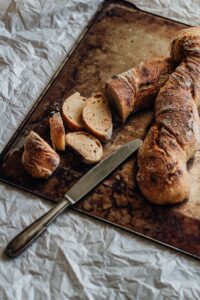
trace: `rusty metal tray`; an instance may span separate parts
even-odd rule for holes
[[[106,79],[112,75],[127,70],[147,58],[157,55],[167,55],[170,42],[179,30],[187,26],[186,25],[141,11],[132,5],[122,1],[105,1],[83,33],[74,47],[46,88],[22,124],[3,151],[0,156],[0,180],[52,201],[57,201],[61,199],[65,192],[90,168],[85,165],[69,151],[61,154],[61,164],[54,174],[47,180],[34,180],[27,175],[21,166],[21,158],[23,147],[24,135],[31,130],[34,130],[50,143],[48,120],[52,113],[60,109],[64,99],[76,90],[86,96],[102,88]],[[191,199],[180,205],[160,207],[152,204],[143,198],[136,185],[135,177],[137,170],[137,156],[133,156],[112,174],[92,192],[73,208],[82,212],[132,232],[196,257],[200,259],[200,204],[198,203],[200,187],[200,151],[198,151],[193,162],[189,165],[192,189]],[[124,125],[120,127],[116,120],[114,120],[114,133],[111,141],[104,146],[105,156],[119,146],[134,138],[144,138],[153,118],[153,109],[146,109],[132,115]]]

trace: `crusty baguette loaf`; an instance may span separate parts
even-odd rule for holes
[[[111,104],[113,106],[117,109],[120,118],[122,122],[125,122],[128,116],[133,112],[143,108],[148,107],[155,101],[155,97],[159,90],[164,84],[173,70],[174,66],[171,59],[166,57],[157,57],[145,61],[138,66],[123,73],[118,75],[114,76],[106,82],[105,89],[105,93]]]
[[[80,155],[83,161],[84,162],[88,164],[94,164],[100,161],[102,157],[103,153],[103,149],[101,144],[99,140],[90,134],[89,134],[85,132],[72,132],[74,133],[70,133],[66,134],[66,146],[68,146],[71,148]]]
[[[65,131],[63,123],[61,116],[59,112],[55,113],[52,116],[49,121],[50,123],[50,132],[52,143],[53,149],[55,150],[59,150],[64,151],[65,149]]]
[[[107,100],[103,94],[101,93],[96,93],[90,98],[86,101],[86,105],[84,106],[82,115],[83,121],[85,128],[98,138],[103,142],[107,141],[111,138],[112,134],[113,125],[112,122],[112,117],[110,109],[110,107]]]
[[[55,171],[58,166],[60,162],[60,158],[58,154],[50,147],[48,143],[43,140],[38,134],[33,131],[31,131],[26,138],[24,147],[24,151],[22,157],[22,164],[24,168],[32,177],[37,178],[46,178],[50,176]]]
[[[82,113],[85,103],[86,99],[77,92],[76,92],[73,94],[65,100],[62,106],[62,113],[63,119],[67,125],[71,130],[83,130]]]
[[[171,45],[171,53],[173,60],[180,64],[170,76],[164,87],[162,87],[155,101],[155,123],[150,130],[142,146],[139,151],[138,159],[139,169],[137,176],[138,185],[143,194],[152,202],[159,204],[172,204],[180,202],[189,197],[190,191],[189,175],[187,169],[187,162],[194,154],[200,141],[200,124],[197,107],[200,100],[200,27],[195,28],[191,28],[181,31]]]

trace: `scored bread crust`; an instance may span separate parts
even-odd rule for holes
[[[65,122],[69,129],[74,130],[82,130],[84,126],[83,127],[82,116],[82,112],[85,105],[85,101],[86,101],[85,97],[81,96],[79,92],[76,92],[70,96],[63,102],[62,109],[62,114],[64,122]]]
[[[141,147],[138,154],[138,160],[139,170],[137,176],[137,182],[142,193],[152,202],[158,204],[173,204],[181,202],[190,196],[190,190],[189,175],[187,169],[187,161],[192,158],[198,147],[200,140],[200,123],[198,113],[198,108],[200,100],[200,27],[197,28],[190,28],[179,32],[177,38],[172,42],[171,51],[173,59],[181,63],[171,75],[166,83],[161,89],[155,101],[155,123],[150,130],[145,139],[144,143]]]
[[[159,90],[164,84],[167,80],[174,68],[174,64],[172,60],[168,57],[156,57],[145,61],[140,64],[136,67],[125,72],[114,76],[106,82],[105,89],[105,93],[111,104],[113,106],[116,108],[121,121],[121,122],[125,122],[128,117],[131,113],[143,108],[148,107],[154,103],[155,97]]]
[[[22,157],[22,164],[24,168],[32,177],[37,178],[46,178],[50,176],[55,171],[58,166],[60,162],[60,158],[58,154],[51,148],[49,144],[42,139],[38,134],[33,131],[32,131],[26,136],[25,140],[24,151]]]
[[[59,112],[55,113],[53,115],[49,120],[50,124],[50,132],[52,143],[53,149],[55,150],[59,150],[64,151],[65,149],[65,131],[63,123],[61,116]]]
[[[80,155],[84,163],[90,164],[94,164],[100,161],[103,155],[103,149],[101,144],[99,140],[92,135],[88,133],[84,132],[72,132],[74,133],[70,133],[66,134],[66,146],[70,147],[72,149],[78,154]]]
[[[101,93],[95,93],[91,98],[87,99],[86,103],[84,107],[82,115],[83,121],[85,128],[89,131],[100,140],[100,141],[105,142],[111,139],[113,127],[112,118],[110,107],[107,100],[103,94]]]

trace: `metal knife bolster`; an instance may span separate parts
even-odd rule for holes
[[[65,199],[68,200],[71,205],[75,204],[77,202],[71,198],[68,194],[69,193],[65,193]]]

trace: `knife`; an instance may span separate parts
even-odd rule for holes
[[[37,220],[30,225],[15,237],[7,246],[5,250],[6,255],[10,257],[16,257],[24,251],[47,227],[50,223],[68,207],[72,206],[80,200],[97,185],[104,179],[117,167],[139,148],[142,143],[141,139],[135,139],[119,148],[95,166],[82,177],[65,195],[65,196],[57,205],[42,216]]]

